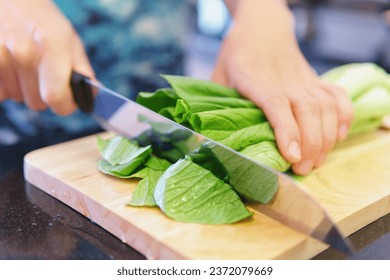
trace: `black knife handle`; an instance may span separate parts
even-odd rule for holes
[[[82,112],[86,112],[88,113],[93,111],[93,101],[94,103],[92,89],[90,85],[85,81],[89,78],[77,72],[73,71],[72,71],[70,84],[71,86],[74,101]]]

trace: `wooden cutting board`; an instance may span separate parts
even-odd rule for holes
[[[233,225],[204,225],[179,223],[168,218],[157,208],[137,208],[126,205],[136,184],[136,179],[127,180],[114,178],[100,173],[95,166],[99,157],[96,142],[96,136],[91,136],[33,151],[25,156],[25,178],[29,182],[83,214],[143,254],[149,259],[309,259],[326,249],[326,245],[305,236],[255,211],[253,217]],[[303,180],[304,187],[316,197],[324,206],[345,235],[349,235],[373,221],[390,212],[390,132],[381,131],[377,133],[350,139],[337,147],[330,155],[324,165]]]

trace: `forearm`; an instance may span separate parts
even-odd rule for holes
[[[254,43],[261,41],[262,46],[261,50],[273,53],[275,46],[287,45],[291,50],[292,48],[297,49],[298,47],[296,40],[294,29],[294,18],[285,0],[225,0],[227,6],[232,9],[234,21],[233,23],[233,27],[230,33],[230,37],[236,37],[237,40],[242,41],[247,37],[255,37],[258,39],[246,39]]]
[[[260,8],[266,8],[268,7],[277,8],[275,12],[277,12],[280,10],[284,10],[287,6],[287,0],[224,0],[224,2],[226,6],[234,18],[240,6],[248,6],[255,9]]]
[[[294,30],[294,18],[285,0],[225,0],[225,2],[231,11],[234,19],[234,27],[235,31],[233,33],[238,33],[250,35],[260,36],[263,40],[270,41],[280,40],[280,43],[287,43],[290,45],[296,45],[296,40]]]

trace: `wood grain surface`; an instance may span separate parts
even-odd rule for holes
[[[126,206],[136,185],[137,179],[118,179],[100,173],[97,169],[98,152],[96,142],[96,135],[87,137],[33,151],[26,155],[24,172],[26,180],[89,218],[143,254],[149,259],[309,259],[326,249],[326,245],[293,230],[273,220],[251,208],[254,213],[253,217],[232,225],[206,225],[178,223],[168,218],[157,208]],[[390,212],[390,132],[380,131],[378,133],[352,138],[341,144],[330,154],[324,165],[302,180],[304,187],[324,206],[346,236]],[[106,132],[103,137],[110,136]]]

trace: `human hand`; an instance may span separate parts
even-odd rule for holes
[[[275,132],[276,140],[279,150],[286,160],[292,163],[292,170],[299,175],[306,175],[315,167],[320,166],[337,142],[346,138],[353,116],[352,102],[341,88],[323,81],[311,68],[300,51],[295,38],[292,15],[283,1],[272,1],[246,0],[237,4],[234,13],[235,22],[230,32],[225,39],[222,45],[212,78],[217,83],[236,88],[241,94],[254,102],[257,106],[263,110]]]
[[[25,102],[27,106],[34,110],[42,110],[50,107],[55,113],[63,115],[72,113],[76,107],[72,97],[69,82],[72,69],[93,78],[94,74],[80,39],[69,22],[50,0],[38,0],[34,1],[28,0],[0,0],[0,101],[11,99],[18,102]]]

